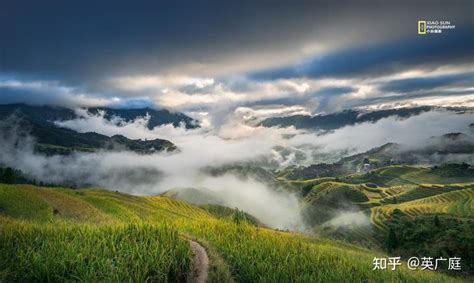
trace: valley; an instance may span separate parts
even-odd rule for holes
[[[198,155],[203,161],[193,164],[199,146],[189,147],[178,131],[202,134],[203,130],[178,114],[181,123],[160,125],[162,112],[150,112],[146,109],[128,112],[96,108],[87,113],[67,109],[16,105],[3,107],[11,112],[2,116],[2,130],[5,147],[0,164],[0,279],[7,281],[126,281],[128,277],[138,281],[165,282],[343,282],[350,272],[352,281],[461,282],[472,279],[472,258],[474,226],[474,169],[471,164],[474,141],[469,133],[454,132],[422,139],[422,146],[406,143],[388,143],[354,154],[342,153],[342,157],[308,165],[291,158],[309,148],[308,144],[271,147],[273,155],[257,155],[255,159],[245,158],[216,162],[218,154],[226,152],[229,142],[216,143],[223,148],[214,155]],[[395,271],[373,270],[373,260],[378,257],[399,256],[404,259],[427,256],[435,257],[461,257],[464,265],[461,271],[443,269],[436,271],[412,270],[403,265]],[[145,134],[155,136],[170,130],[177,142],[158,139],[130,139],[123,136],[80,131],[80,124],[94,122],[121,131],[132,125]],[[316,144],[311,154],[322,151]],[[316,139],[332,133],[318,133]],[[32,164],[43,164],[42,168],[32,167]],[[436,165],[425,164],[436,159]]]

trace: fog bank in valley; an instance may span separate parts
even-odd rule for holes
[[[171,125],[160,126],[150,130],[146,127],[149,117],[143,117],[127,123],[117,118],[110,121],[104,119],[103,114],[93,115],[83,110],[77,110],[82,117],[74,120],[55,122],[58,126],[70,128],[80,132],[96,132],[107,135],[121,134],[132,139],[144,139],[165,138],[176,144],[180,150],[174,153],[158,153],[151,155],[142,155],[130,152],[112,152],[76,153],[69,156],[46,156],[34,153],[32,138],[25,134],[23,129],[17,129],[10,133],[5,133],[1,136],[0,163],[9,166],[20,169],[30,178],[48,183],[71,184],[78,186],[95,186],[140,195],[150,195],[163,193],[171,189],[188,188],[205,188],[214,192],[222,198],[226,206],[239,208],[250,213],[269,226],[287,229],[302,229],[299,203],[296,197],[282,190],[252,179],[242,179],[228,173],[218,177],[204,174],[202,168],[243,163],[265,164],[275,169],[292,164],[303,165],[315,162],[315,157],[358,153],[389,142],[398,142],[415,145],[432,136],[436,136],[451,132],[462,132],[469,133],[469,125],[472,121],[472,114],[457,114],[450,112],[430,112],[402,120],[392,117],[382,119],[375,123],[366,123],[346,127],[324,134],[315,132],[301,131],[291,128],[275,128],[253,127],[232,119],[218,128],[206,127],[188,130],[183,127],[176,128]],[[276,148],[283,148],[290,151],[285,154]]]

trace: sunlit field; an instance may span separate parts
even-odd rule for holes
[[[291,281],[299,282],[370,281],[444,282],[457,280],[438,273],[414,272],[403,268],[396,272],[372,271],[372,258],[381,254],[351,245],[329,240],[316,239],[303,235],[257,227],[237,217],[216,218],[201,208],[164,197],[137,197],[101,190],[76,190],[15,185],[1,185],[1,200],[11,205],[2,207],[0,246],[1,274],[4,281],[115,281],[129,280],[155,282],[184,280],[189,272],[192,255],[186,239],[190,237],[204,241],[222,257],[226,265],[215,268],[210,278],[223,278],[222,272],[230,272],[234,280],[241,282],[260,282]],[[17,200],[29,195],[29,202]],[[78,211],[88,216],[79,218]],[[346,278],[349,272],[352,278]]]

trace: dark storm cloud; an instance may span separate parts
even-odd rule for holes
[[[434,67],[459,63],[473,62],[474,56],[474,27],[467,27],[462,30],[448,31],[441,35],[431,36],[418,36],[371,46],[366,46],[348,49],[320,56],[296,65],[254,73],[249,77],[264,80],[305,77],[313,78],[328,77],[346,77],[375,76],[402,71],[415,66],[429,66]]]
[[[142,1],[20,1],[3,1],[0,10],[0,72],[15,72],[32,74],[43,79],[71,80],[73,85],[89,85],[103,77],[120,74],[155,72],[165,72],[171,68],[184,64],[204,65],[204,70],[209,65],[217,65],[218,69],[237,68],[242,61],[265,61],[258,64],[264,65],[278,59],[293,58],[306,44],[323,43],[323,49],[333,48],[338,49],[349,44],[356,45],[369,41],[379,42],[387,39],[413,34],[417,19],[429,17],[446,18],[461,25],[472,20],[472,4],[468,1],[413,1],[391,2],[316,1]],[[249,54],[255,55],[255,60],[247,58]],[[330,72],[336,74],[338,70],[335,66]],[[333,62],[335,58],[323,59]],[[377,57],[368,57],[369,61]],[[338,64],[345,62],[341,58]]]
[[[369,99],[378,95],[381,87],[394,92],[419,88],[428,93],[440,85],[468,85],[459,78],[446,78],[435,81],[426,80],[389,82],[379,76],[416,67],[429,72],[447,64],[450,71],[459,72],[472,65],[474,47],[472,1],[264,1],[19,1],[2,1],[0,8],[0,103],[19,102],[73,106],[96,105],[113,105],[120,107],[156,106],[185,111],[195,109],[201,112],[224,109],[228,112],[240,105],[303,105],[312,110],[337,109],[363,97]],[[440,35],[415,36],[417,20],[450,20],[457,28]],[[348,84],[337,80],[351,77],[352,88],[339,88]],[[332,78],[326,82],[311,79],[321,77]]]
[[[402,93],[423,90],[427,90],[445,86],[467,86],[469,87],[474,85],[474,72],[469,72],[465,73],[444,75],[432,77],[420,77],[397,80],[395,80],[385,83],[380,89],[381,91]]]
[[[70,90],[61,87],[55,84],[31,83],[26,85],[18,81],[7,81],[10,82],[4,85],[0,77],[0,104],[21,103],[27,103],[37,105],[57,105],[73,107],[82,104],[77,100],[77,96],[73,94]],[[21,87],[17,87],[17,85],[21,85]]]

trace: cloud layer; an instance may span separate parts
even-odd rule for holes
[[[5,5],[0,15],[0,27],[2,43],[0,55],[0,103],[23,102],[37,104],[53,104],[70,106],[162,107],[206,116],[217,128],[240,108],[250,109],[249,113],[280,115],[296,109],[310,113],[331,112],[354,107],[392,107],[396,105],[455,105],[474,106],[473,60],[474,52],[472,1],[452,1],[426,5],[425,1],[373,2],[355,3],[351,1],[332,3],[321,1],[294,3],[283,2],[273,3],[246,1],[231,4],[214,1],[203,3],[159,3],[152,1],[134,5],[124,1],[64,4],[60,1],[37,4],[17,1]],[[457,27],[441,34],[421,36],[416,35],[416,23],[420,20],[447,20]]]

